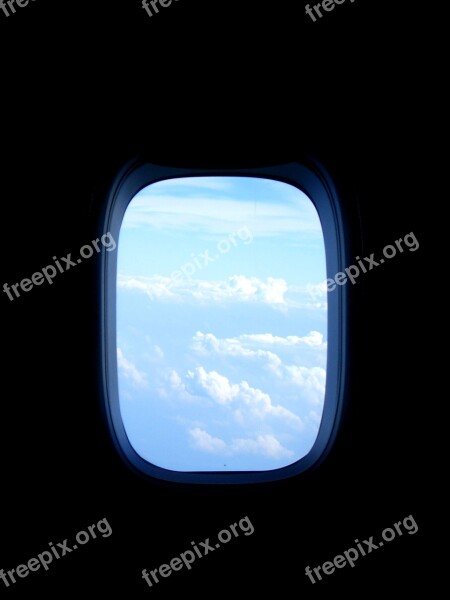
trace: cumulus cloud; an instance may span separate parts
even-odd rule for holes
[[[323,312],[328,308],[327,293],[326,279],[319,283],[308,283],[304,285],[296,285],[292,284],[288,286],[288,294],[287,303],[289,308],[296,308]]]
[[[118,274],[118,287],[124,289],[136,290],[144,293],[152,300],[173,298],[177,295],[171,290],[171,285],[172,281],[170,277],[166,277],[158,275],[150,277],[131,277]]]
[[[243,342],[251,343],[254,342],[259,344],[285,346],[294,346],[305,345],[311,347],[319,347],[323,345],[323,334],[317,331],[312,331],[304,337],[294,336],[289,336],[283,337],[279,336],[275,336],[269,333],[263,334],[254,334],[242,335],[239,339]]]
[[[303,430],[304,424],[299,416],[282,406],[273,404],[270,395],[257,388],[252,388],[245,379],[239,383],[231,383],[228,378],[215,371],[207,371],[201,366],[192,371],[188,372],[187,377],[191,383],[191,387],[196,394],[205,394],[217,404],[228,407],[232,410],[236,421],[243,424],[251,420],[272,418],[281,419],[297,430]]]
[[[127,359],[120,348],[117,348],[117,355],[118,367],[119,369],[126,379],[130,380],[134,384],[139,387],[143,387],[147,384],[147,380],[145,374],[141,372],[136,368],[134,364]]]
[[[189,433],[194,447],[202,451],[212,453],[222,453],[227,452],[227,445],[222,439],[212,436],[207,432],[198,427],[190,430]]]
[[[244,453],[261,454],[269,458],[281,458],[293,456],[294,452],[282,446],[275,436],[269,434],[264,435],[260,435],[255,439],[234,439],[231,444],[232,449],[234,453]]]
[[[323,335],[316,331],[312,331],[304,337],[294,336],[281,337],[270,334],[244,334],[237,337],[220,339],[210,333],[197,332],[193,337],[192,348],[195,352],[204,355],[215,354],[225,356],[264,360],[268,368],[281,379],[285,382],[301,388],[308,400],[313,404],[319,405],[323,403],[326,381],[326,369],[319,366],[285,365],[277,354],[270,350],[263,349],[256,346],[275,347],[281,349],[302,347],[320,351],[324,353],[326,349],[326,342],[323,342]],[[205,388],[207,376],[203,368],[202,372]],[[220,388],[225,394],[226,385],[223,381]],[[198,372],[197,377],[202,380]]]
[[[260,349],[252,350],[256,346],[272,346],[287,347],[302,346],[318,348],[324,348],[323,334],[317,331],[312,331],[304,337],[296,336],[285,336],[287,337],[275,336],[271,333],[259,334],[244,334],[237,337],[220,339],[209,333],[197,332],[193,338],[192,348],[199,352],[214,352],[218,354],[222,354],[234,356],[249,356],[272,357],[276,356],[272,352]]]
[[[286,370],[279,355],[275,353],[272,349],[287,350],[303,349],[317,351],[316,355],[321,363],[326,360],[326,350],[327,344],[323,340],[323,335],[315,330],[304,336],[292,336],[280,337],[269,333],[263,334],[245,334],[232,338],[217,338],[214,334],[198,331],[193,337],[191,348],[198,354],[207,356],[212,354],[231,357],[239,357],[263,361],[268,369],[280,377],[286,374],[299,385],[300,377],[290,370]],[[301,367],[307,370],[311,367]]]
[[[306,284],[305,289],[306,293],[310,296],[313,301],[316,301],[323,298],[327,296],[327,285],[325,279],[322,283],[314,284],[310,283]]]
[[[269,366],[273,369],[277,369],[281,364],[281,359],[273,352],[261,349],[252,349],[245,346],[241,341],[243,336],[236,338],[230,338],[220,339],[210,333],[205,334],[201,332],[198,332],[193,336],[192,349],[198,353],[205,355],[213,353],[218,355],[244,357],[267,360]]]
[[[193,279],[190,274],[195,275],[195,263],[187,263],[174,272],[175,276],[154,275],[149,277],[143,276],[129,276],[122,274],[118,274],[118,284],[119,288],[139,291],[146,294],[151,300],[181,302],[185,301],[210,302],[240,302],[265,304],[281,310],[294,309],[303,309],[323,312],[327,310],[327,305],[326,293],[323,297],[320,290],[323,284],[309,284],[305,286],[289,285],[283,278],[267,277],[265,280],[236,274],[229,277],[225,280],[215,280]],[[189,276],[183,277],[183,271],[184,266]]]
[[[172,370],[168,376],[168,380],[169,386],[172,391],[176,393],[176,398],[185,401],[194,401],[196,397],[189,393],[184,382],[176,370]]]
[[[194,448],[204,452],[216,454],[228,455],[255,454],[264,456],[268,458],[275,459],[290,457],[294,455],[294,452],[282,446],[275,436],[271,434],[259,435],[255,438],[234,438],[228,444],[220,438],[214,437],[199,427],[189,430],[191,442]]]
[[[313,404],[320,405],[323,403],[325,393],[326,379],[326,370],[320,367],[313,367],[309,368],[301,366],[292,365],[290,366],[285,366],[284,368],[292,383],[302,388],[306,393],[309,399]]]
[[[118,279],[118,287],[125,289],[133,289],[143,292],[152,300],[174,300],[179,301],[193,299],[198,301],[231,302],[249,302],[265,304],[276,307],[282,307],[286,305],[285,295],[288,289],[288,285],[284,279],[269,277],[262,281],[256,277],[248,277],[241,275],[234,275],[225,280],[210,280],[173,278],[159,275],[148,277],[131,277],[119,274]]]

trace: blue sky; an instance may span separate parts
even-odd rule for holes
[[[200,177],[167,180],[147,187],[134,197],[126,212],[118,240],[117,341],[120,409],[129,440],[140,456],[161,467],[182,471],[270,470],[290,464],[307,454],[315,441],[322,413],[326,374],[327,320],[325,280],[326,270],[323,237],[318,215],[311,201],[295,187],[268,179],[232,177]]]

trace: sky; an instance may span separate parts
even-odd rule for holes
[[[171,179],[152,184],[137,194],[127,208],[118,239],[117,309],[117,349],[120,411],[129,441],[139,455],[159,467],[179,471],[257,471],[277,469],[297,461],[308,453],[316,439],[322,414],[326,377],[327,322],[325,249],[319,217],[310,199],[296,187],[270,179],[225,176]]]

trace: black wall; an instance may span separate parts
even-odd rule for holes
[[[430,339],[442,320],[435,284],[430,290],[430,268],[439,259],[432,253],[429,214],[438,222],[433,182],[439,93],[437,16],[420,7],[394,6],[386,0],[346,2],[314,23],[304,13],[304,3],[240,2],[181,0],[149,19],[136,0],[91,3],[36,0],[7,18],[0,13],[1,83],[0,181],[2,281],[13,284],[95,238],[99,227],[102,195],[122,162],[139,152],[162,164],[231,166],[278,163],[312,152],[326,164],[340,186],[355,239],[359,238],[365,257],[413,231],[421,246],[417,252],[405,253],[364,276],[351,290],[349,390],[346,417],[333,452],[317,470],[297,479],[264,486],[203,488],[179,486],[141,479],[126,469],[113,449],[101,414],[98,387],[98,263],[94,258],[12,302],[1,293],[3,359],[1,426],[1,502],[0,569],[11,570],[56,543],[106,517],[113,530],[111,537],[98,540],[6,588],[0,579],[0,592],[4,597],[61,596],[71,592],[109,595],[119,590],[131,597],[189,595],[277,593],[279,597],[314,597],[344,590],[351,598],[372,592],[407,591],[434,586],[440,573],[427,570],[426,557],[433,555],[430,534],[436,487],[432,468],[437,457],[434,425],[441,420],[434,365],[440,352]],[[142,568],[154,569],[189,548],[191,540],[201,541],[248,514],[256,531],[235,541],[149,589],[141,577]],[[305,575],[305,567],[321,565],[355,544],[354,539],[380,538],[381,531],[411,514],[418,524],[418,533],[401,537],[313,585]]]

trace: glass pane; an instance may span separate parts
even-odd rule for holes
[[[327,315],[325,250],[321,224],[311,200],[297,188],[274,180],[249,177],[197,177],[167,180],[150,185],[137,194],[126,209],[118,244],[117,309],[117,344],[120,410],[129,441],[139,455],[157,466],[179,471],[261,471],[287,466],[306,455],[314,444],[322,415],[326,378]]]

